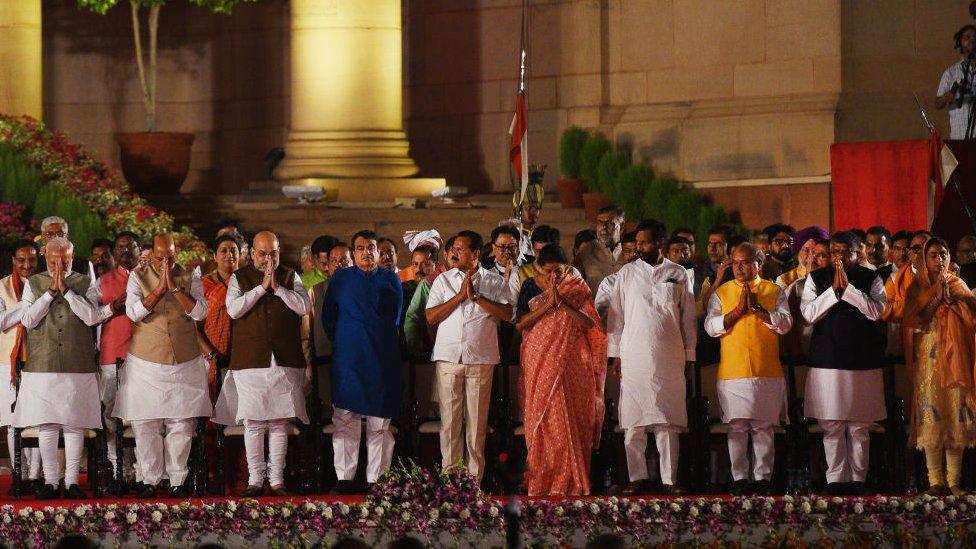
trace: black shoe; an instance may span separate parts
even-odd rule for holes
[[[339,480],[332,488],[329,492],[329,495],[349,495],[355,493],[354,489],[354,485],[353,481],[349,480]]]
[[[156,486],[144,483],[140,483],[136,489],[136,497],[140,499],[148,499],[156,497]]]
[[[753,487],[751,483],[746,479],[742,479],[740,480],[734,480],[731,487],[731,494],[738,496],[743,496],[748,495],[753,493]]]
[[[85,499],[89,496],[76,484],[71,484],[67,489],[64,494],[64,498],[69,499]]]
[[[870,495],[871,491],[868,486],[866,482],[862,481],[856,481],[848,483],[848,494],[854,496],[863,496]]]
[[[59,497],[58,493],[58,489],[56,486],[44,483],[36,490],[34,494],[36,499],[40,500],[44,500],[55,499]]]
[[[752,483],[751,488],[752,493],[757,495],[764,496],[770,496],[773,492],[773,488],[770,480],[758,480]]]
[[[171,487],[169,491],[169,496],[172,498],[182,499],[186,499],[190,497],[190,492],[189,483],[185,482],[179,486]]]
[[[665,493],[666,495],[674,497],[684,496],[688,494],[688,490],[679,485],[675,484],[676,485],[664,485]]]
[[[621,495],[630,496],[650,494],[651,489],[650,482],[646,479],[640,479],[642,480],[632,481],[621,490]]]
[[[849,495],[849,488],[848,483],[840,482],[828,482],[824,489],[824,494],[832,496],[844,496]]]

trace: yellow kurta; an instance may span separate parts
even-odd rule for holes
[[[783,377],[779,356],[779,335],[767,327],[757,315],[752,314],[742,317],[721,339],[721,358],[718,371],[718,379],[723,380],[758,377]],[[775,311],[780,289],[775,283],[758,278],[749,285],[760,306],[769,311]],[[718,288],[716,294],[720,301],[723,315],[731,312],[738,304],[744,287],[734,280]]]

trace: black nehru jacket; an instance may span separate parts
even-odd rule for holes
[[[809,360],[810,367],[849,370],[868,370],[883,367],[885,345],[885,326],[883,322],[870,320],[854,306],[844,300],[836,304],[814,325],[810,343]],[[877,272],[862,266],[854,266],[847,270],[848,283],[870,297],[872,283],[878,276]],[[832,265],[810,273],[819,297],[826,291],[832,291],[835,270]]]

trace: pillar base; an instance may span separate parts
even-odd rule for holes
[[[319,186],[327,190],[337,190],[337,202],[376,202],[391,201],[396,198],[430,198],[433,191],[446,186],[446,178],[403,178],[375,177],[373,178],[307,178],[284,181],[267,181],[251,184],[251,191],[269,192],[287,185]]]
[[[409,155],[409,144],[403,131],[361,130],[357,131],[312,131],[292,132],[285,143],[286,157],[275,170],[274,177],[279,180],[290,180],[312,178],[391,178],[408,177],[418,173],[419,168]]]

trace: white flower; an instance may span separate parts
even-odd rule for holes
[[[792,503],[794,500],[793,496],[787,494],[782,497],[782,500],[787,503]]]
[[[54,522],[58,525],[63,525],[65,521],[65,517],[63,514],[59,513],[54,517]]]
[[[639,505],[635,504],[634,504],[630,506],[628,510],[628,514],[639,514],[641,509]]]
[[[500,512],[497,506],[493,505],[489,508],[489,515],[493,518],[498,517]],[[591,504],[591,510],[595,505],[596,504]]]
[[[326,507],[326,508],[322,510],[322,516],[330,521],[333,517],[333,511],[331,507]]]
[[[589,509],[591,513],[596,514],[600,511],[598,504],[594,503],[590,503],[589,505]]]
[[[828,504],[827,500],[823,499],[817,499],[816,502],[816,507],[820,510],[825,510],[828,508]]]
[[[578,499],[573,501],[573,507],[577,509],[582,509],[584,506],[584,502]]]
[[[111,521],[115,519],[116,518],[116,514],[112,511],[107,511],[104,515],[104,519],[107,521]]]
[[[853,509],[856,514],[862,514],[864,510],[863,504],[860,502],[858,502],[854,504]]]
[[[439,517],[439,511],[436,509],[431,509],[428,514],[431,521],[436,521]]]
[[[442,504],[442,508],[447,511],[451,510],[452,506],[450,502],[445,502]]]
[[[970,494],[965,497],[966,501],[971,505],[976,505],[976,495]]]
[[[348,514],[350,510],[349,506],[343,503],[344,504],[340,504],[340,510],[341,514],[346,515]]]
[[[23,518],[27,517],[31,514],[32,510],[30,507],[25,507],[20,510],[18,514]]]
[[[700,507],[703,507],[706,503],[704,499],[702,498],[698,498],[695,500],[695,504]]]
[[[652,512],[657,513],[659,513],[661,509],[659,504],[655,502],[655,503],[652,504],[651,507]]]
[[[39,521],[43,519],[44,517],[44,513],[40,511],[35,511],[34,514],[34,518]]]
[[[963,503],[959,505],[959,511],[961,512],[965,512],[968,510],[968,506],[964,503]]]
[[[810,504],[808,501],[804,501],[801,505],[801,509],[803,513],[807,514],[811,513],[812,509]]]
[[[839,504],[843,503],[843,502],[842,498],[838,497],[833,497],[831,500],[831,502],[835,504]]]
[[[307,511],[313,511],[317,509],[316,505],[310,502],[306,502],[303,507]]]
[[[471,514],[469,510],[467,509],[462,509],[460,513],[459,514],[459,518],[465,520],[469,518],[470,518]]]
[[[157,522],[157,523],[161,521],[163,515],[160,511],[156,510],[151,514],[151,518],[153,522]]]
[[[227,518],[233,518],[234,514],[229,511],[226,511],[223,515]]]
[[[75,515],[78,517],[84,517],[88,510],[88,506],[78,506],[74,511]]]
[[[411,519],[411,515],[408,511],[404,511],[401,515],[402,520],[407,521],[408,521]]]
[[[751,502],[748,500],[743,500],[742,505],[742,509],[743,511],[747,511],[751,510],[752,506]]]
[[[945,505],[944,501],[940,500],[937,500],[934,505],[934,506],[937,510],[941,511],[945,509]]]
[[[784,506],[784,512],[787,513],[792,513],[794,510],[794,504],[789,502],[787,502]]]
[[[563,516],[565,512],[563,508],[560,506],[556,506],[554,510],[555,515],[558,516]]]
[[[690,506],[689,513],[692,517],[696,517],[700,514],[699,513],[698,507],[693,505],[694,506]]]
[[[260,513],[255,509],[252,509],[249,514],[249,515],[252,520],[256,520],[260,517]]]
[[[720,514],[722,510],[721,504],[715,503],[711,506],[711,512],[714,514]]]
[[[923,509],[926,514],[930,512],[931,510],[931,506],[928,502],[923,505]]]
[[[897,509],[900,505],[900,501],[896,498],[892,498],[889,503],[889,505],[893,508]]]
[[[914,501],[908,500],[907,502],[906,500],[904,507],[906,511],[910,512],[914,510],[915,506],[915,505]]]
[[[369,509],[365,506],[364,506],[360,508],[360,514],[362,518],[366,518],[369,514]]]
[[[887,497],[883,496],[879,496],[876,500],[878,503],[882,504],[882,505],[887,503]]]
[[[291,509],[287,507],[283,507],[281,511],[281,515],[283,518],[287,518],[292,515],[291,514]]]
[[[675,512],[680,511],[680,506],[678,503],[672,502],[670,505],[670,509]]]
[[[381,506],[377,506],[375,510],[375,514],[378,516],[383,516],[385,512],[385,508]]]
[[[164,503],[160,503],[158,504],[157,505],[157,509],[164,511],[168,509],[168,505]]]
[[[772,503],[769,502],[769,501],[765,501],[763,505],[764,510],[768,510],[767,511],[772,509]]]
[[[7,513],[6,512],[3,516],[3,523],[6,524],[10,524],[12,521],[12,517]]]
[[[228,510],[232,512],[236,512],[237,508],[236,502],[233,500],[231,500],[227,502],[227,506]]]
[[[950,520],[954,520],[955,519],[957,515],[957,511],[954,509],[952,509],[948,511],[947,515]]]
[[[129,512],[126,516],[126,520],[128,524],[134,524],[137,520],[137,514],[133,512]]]
[[[954,495],[950,494],[951,495],[946,496],[945,501],[949,503],[952,503],[956,501],[956,497]]]
[[[265,513],[270,516],[276,515],[277,511],[274,507],[268,506],[266,507],[265,508]]]

